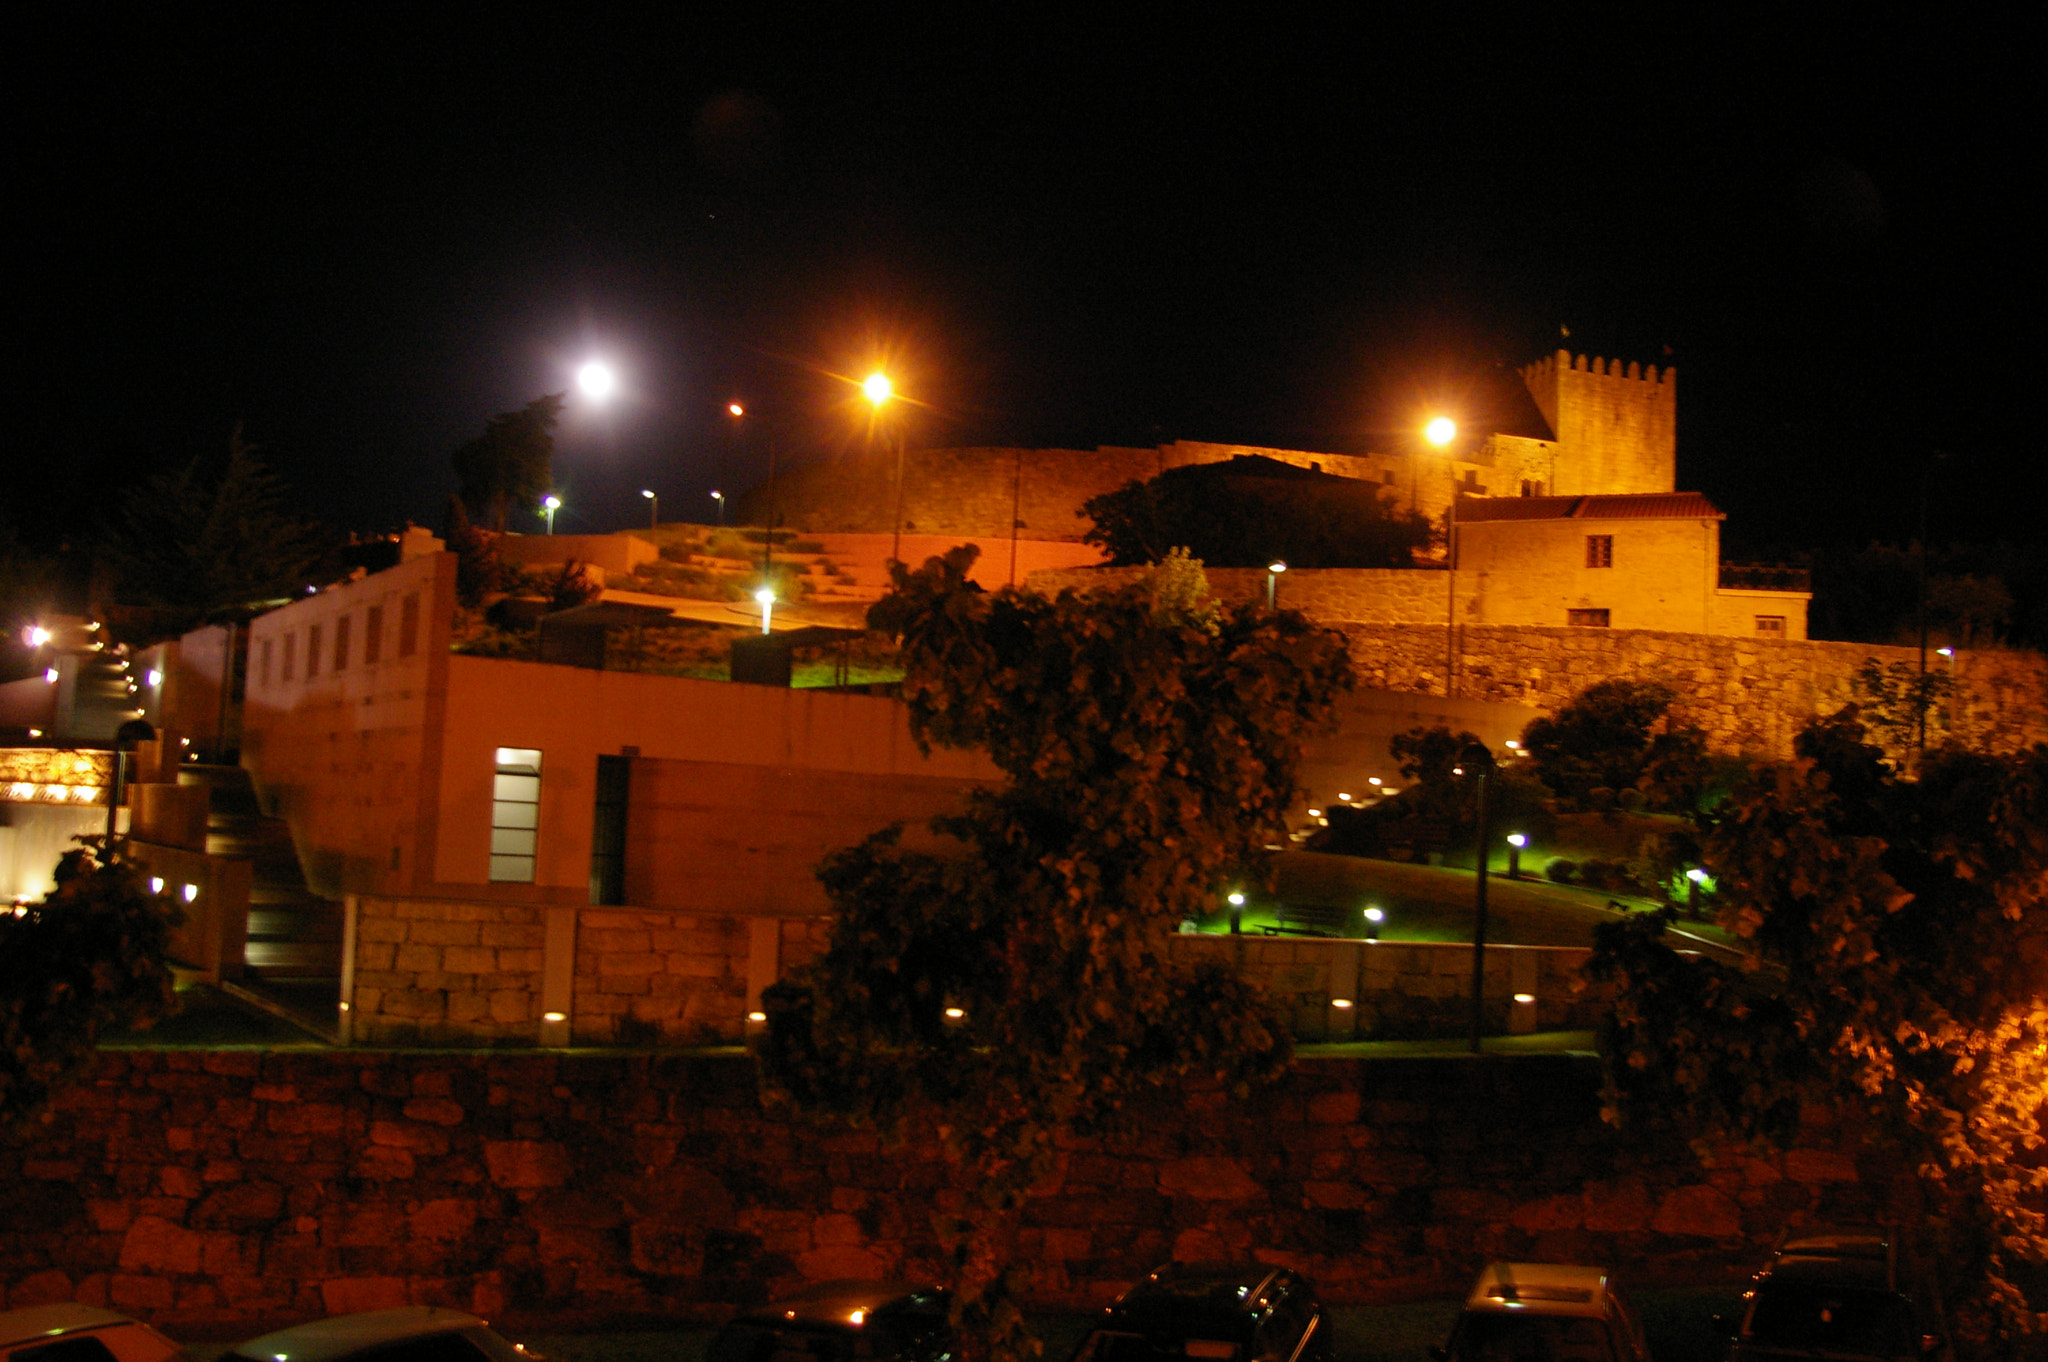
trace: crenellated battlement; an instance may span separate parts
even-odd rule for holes
[[[1560,350],[1520,370],[1536,405],[1558,440],[1556,492],[1563,495],[1675,491],[1676,369]]]

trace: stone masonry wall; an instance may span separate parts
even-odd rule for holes
[[[733,1043],[745,1036],[749,958],[748,918],[622,908],[592,908],[581,911],[570,1023],[572,1040],[578,1044],[661,1040],[673,1043]],[[829,924],[822,919],[780,921],[780,970],[784,973],[806,962],[824,947]]]
[[[710,1317],[808,1280],[939,1273],[931,1215],[967,1205],[967,1179],[926,1140],[887,1148],[871,1133],[812,1126],[762,1107],[747,1058],[402,1052],[110,1051],[32,1127],[0,1135],[0,1310],[72,1298],[141,1316],[184,1338],[234,1338],[321,1315],[414,1302],[477,1310],[510,1329],[573,1328],[628,1318]],[[1488,1260],[1594,1261],[1696,1281],[1754,1263],[1787,1223],[1893,1214],[1888,1171],[1860,1156],[1856,1131],[1815,1120],[1789,1155],[1720,1151],[1709,1166],[1675,1138],[1602,1126],[1592,1062],[1561,1056],[1400,1061],[1306,1060],[1279,1086],[1238,1102],[1209,1087],[1170,1091],[1134,1114],[1137,1135],[1119,1143],[1070,1141],[1026,1207],[1020,1257],[1039,1272],[1031,1294],[1048,1305],[1093,1306],[1161,1260],[1255,1254],[1304,1269],[1340,1303],[1456,1292]]]
[[[1681,717],[1705,730],[1715,750],[1788,758],[1793,737],[1815,715],[1832,713],[1855,699],[1854,673],[1866,660],[1917,665],[1917,650],[1866,644],[1602,629],[1460,626],[1454,636],[1456,674],[1452,694],[1553,710],[1590,684],[1612,678],[1664,681],[1679,690]],[[1953,661],[1957,698],[1930,713],[1929,744],[1954,736],[2000,748],[2048,740],[2048,657],[2020,652],[1961,652]],[[1444,627],[1344,624],[1361,685],[1387,690],[1444,694],[1448,647]]]
[[[356,961],[351,1005],[355,1038],[372,1044],[435,1041],[486,1043],[496,1040],[532,1040],[539,1019],[544,946],[543,906],[363,897],[358,899]]]

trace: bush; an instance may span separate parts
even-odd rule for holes
[[[1578,864],[1569,858],[1558,857],[1550,860],[1546,865],[1544,871],[1545,878],[1551,882],[1566,885],[1573,884],[1578,871]]]

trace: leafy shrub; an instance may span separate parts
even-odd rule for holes
[[[1573,884],[1578,871],[1578,864],[1569,858],[1557,857],[1550,860],[1546,865],[1544,871],[1545,878],[1551,882],[1566,885]]]

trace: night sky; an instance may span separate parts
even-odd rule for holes
[[[912,444],[1147,445],[1183,438],[1346,452],[1398,447],[1432,410],[1460,413],[1468,429],[1528,425],[1514,370],[1558,346],[1680,367],[1679,480],[1730,511],[1729,539],[1752,553],[1911,535],[1928,453],[1932,538],[2037,537],[2031,406],[2039,361],[2024,184],[2038,177],[2030,72],[2011,34],[1884,27],[1868,9],[1789,27],[1638,7],[1419,8],[1412,21],[1148,9],[1143,23],[1019,13],[1005,27],[845,8],[832,20],[764,7],[471,11],[350,27],[291,8],[195,29],[183,8],[143,23],[76,18],[60,40],[16,56],[10,275],[20,395],[0,511],[42,543],[66,534],[121,481],[221,450],[238,420],[286,476],[303,507],[343,530],[439,522],[453,448],[493,414],[569,386],[577,363],[602,355],[622,372],[624,398],[565,421],[556,460],[564,532],[644,522],[643,485],[661,493],[663,518],[710,518],[709,489],[759,478],[771,430],[786,459],[857,449],[862,428],[845,383],[883,356],[910,395]],[[736,397],[756,413],[729,457],[722,407]]]

